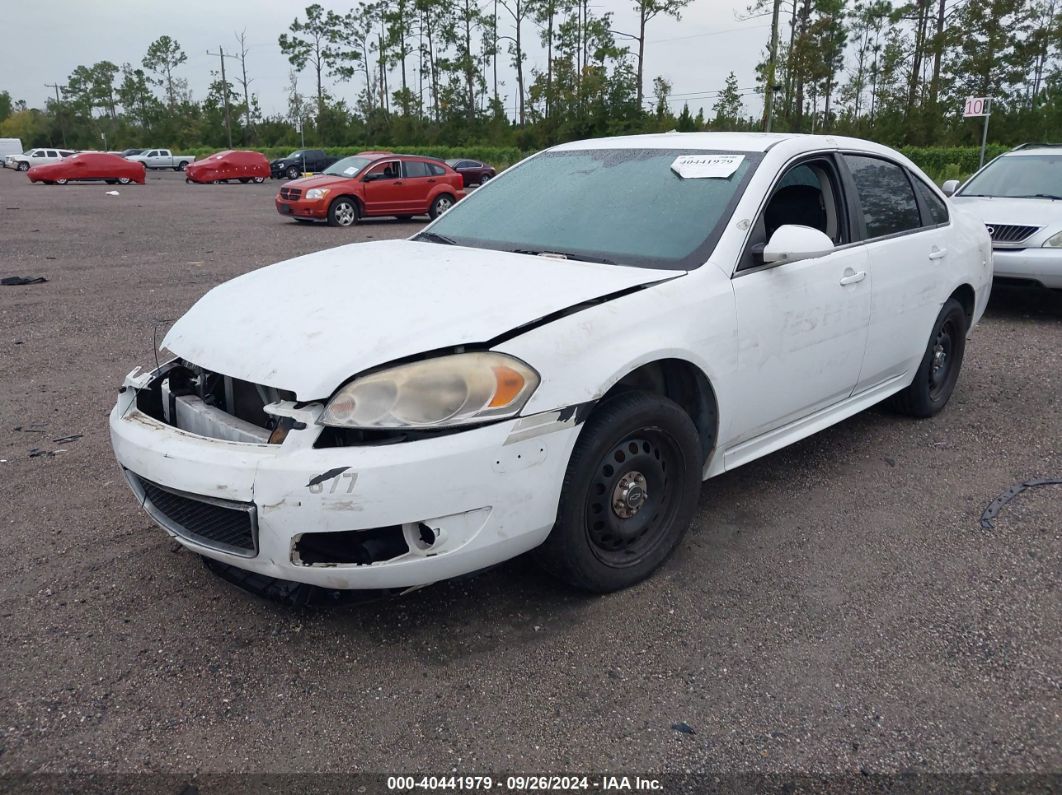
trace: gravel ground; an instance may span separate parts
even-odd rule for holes
[[[983,324],[973,333],[957,395],[942,416],[919,423],[876,409],[704,485],[695,524],[676,557],[650,582],[608,597],[589,597],[560,587],[522,558],[472,579],[438,585],[399,599],[332,609],[290,609],[251,597],[212,576],[140,512],[112,461],[105,421],[121,377],[135,365],[151,362],[154,322],[176,318],[213,284],[275,261],[350,241],[409,236],[419,223],[367,222],[352,230],[300,226],[278,217],[270,204],[275,185],[188,186],[177,173],[152,173],[146,186],[119,187],[29,185],[24,175],[0,171],[0,275],[47,276],[48,284],[0,288],[0,553],[5,561],[0,589],[0,772],[427,772],[700,771],[722,776],[737,771],[831,774],[922,772],[1058,773],[1062,769],[1060,575],[1062,486],[1027,490],[1003,509],[992,530],[978,525],[983,508],[1006,487],[1033,477],[1062,477],[1062,295],[998,288]],[[33,458],[33,448],[64,452]]]

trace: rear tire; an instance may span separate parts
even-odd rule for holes
[[[911,384],[891,399],[892,407],[901,413],[918,418],[929,418],[940,412],[948,402],[957,383],[964,355],[967,327],[967,317],[961,304],[952,298],[945,303],[935,323],[922,361]]]
[[[69,182],[67,178],[59,178],[55,180],[55,183],[61,185],[65,185]]]
[[[340,196],[331,203],[328,212],[328,223],[331,226],[348,227],[355,225],[358,221],[359,213],[357,202],[352,198],[345,196]]]
[[[176,171],[183,171],[187,168],[188,162],[186,161],[182,161],[173,169]]]
[[[118,177],[118,182],[123,185],[127,185],[131,182],[130,178],[124,177],[120,177],[119,179]]]
[[[429,215],[432,220],[436,219],[450,209],[456,201],[451,194],[440,194],[433,202],[429,211]]]
[[[633,391],[614,396],[597,406],[578,438],[565,473],[556,522],[544,544],[533,553],[541,565],[553,575],[575,587],[592,592],[603,593],[626,588],[646,578],[661,565],[676,548],[694,516],[700,489],[703,458],[698,431],[685,411],[673,401],[651,393]]]

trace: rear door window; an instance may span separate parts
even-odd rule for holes
[[[933,226],[947,223],[949,219],[948,211],[944,202],[921,180],[916,177],[911,178],[923,210],[922,226]]]
[[[404,161],[405,176],[408,178],[419,178],[431,176],[431,173],[428,164],[422,161]]]
[[[921,219],[913,188],[903,168],[897,164],[877,157],[854,155],[844,155],[845,160],[853,177],[866,226],[867,239],[872,239],[918,229],[921,225]]]

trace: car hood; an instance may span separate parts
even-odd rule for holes
[[[403,240],[353,244],[292,259],[248,273],[212,289],[173,325],[161,346],[194,364],[239,379],[295,392],[299,400],[324,399],[351,377],[367,369],[421,353],[487,341],[523,325],[578,304],[642,285],[681,276],[685,272],[607,265]]]
[[[332,175],[319,174],[314,176],[301,178],[285,183],[283,187],[293,187],[305,190],[316,188],[326,187],[341,182],[348,182],[352,178]]]
[[[1033,226],[1044,226],[1062,221],[1062,201],[1045,199],[1019,199],[999,197],[971,197],[955,196],[951,199],[956,205],[973,214],[988,225],[999,224]]]

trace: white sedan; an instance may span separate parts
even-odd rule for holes
[[[600,593],[626,587],[651,574],[676,548],[694,514],[700,482],[777,450],[888,398],[901,413],[928,418],[943,409],[956,387],[968,333],[984,312],[992,280],[991,242],[983,224],[954,207],[916,166],[890,148],[842,137],[699,133],[640,136],[569,143],[538,154],[500,175],[409,240],[348,245],[257,270],[210,290],[171,328],[162,346],[177,356],[153,371],[128,374],[109,422],[115,454],[139,502],[166,531],[221,572],[261,584],[283,581],[335,589],[408,589],[483,568],[533,549],[549,571],[580,588]]]

